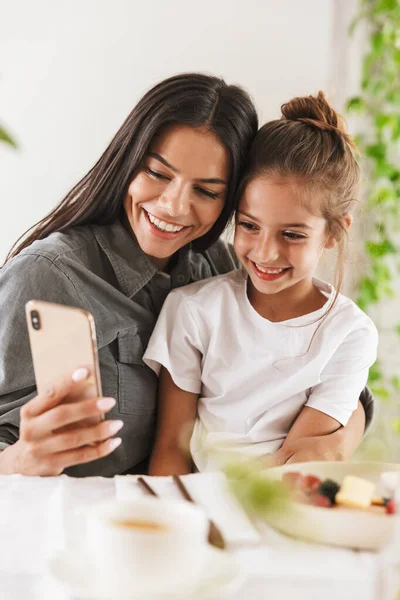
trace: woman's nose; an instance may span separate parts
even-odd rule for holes
[[[185,188],[178,186],[170,186],[166,189],[165,189],[159,198],[158,203],[159,205],[166,215],[173,217],[186,216],[190,213],[190,198]]]

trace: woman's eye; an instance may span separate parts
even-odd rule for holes
[[[200,187],[196,187],[195,190],[195,191],[201,195],[205,196],[212,199],[216,199],[219,195],[219,193],[212,192],[206,189]]]
[[[169,181],[170,179],[167,175],[163,175],[165,174],[153,170],[148,167],[145,167],[145,171],[152,177],[156,179]]]
[[[239,226],[246,231],[253,231],[257,229],[256,226],[248,222],[243,221],[239,221],[237,222],[238,226]]]
[[[284,237],[292,241],[292,240],[296,241],[300,240],[304,240],[307,238],[304,235],[289,231],[284,231],[283,234]]]

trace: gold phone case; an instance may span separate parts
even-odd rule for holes
[[[38,393],[44,393],[51,387],[58,384],[66,377],[71,375],[78,367],[87,367],[91,373],[90,377],[75,388],[73,393],[69,395],[65,402],[72,402],[97,396],[101,396],[101,381],[99,368],[94,320],[90,313],[82,309],[42,301],[32,300],[27,303],[25,308],[35,376]],[[98,417],[91,417],[79,422],[80,425],[88,425],[97,423],[102,419]]]

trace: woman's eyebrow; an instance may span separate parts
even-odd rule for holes
[[[157,153],[152,152],[148,152],[147,155],[157,160],[176,173],[179,173],[178,169],[170,164],[164,157]],[[220,178],[198,178],[195,180],[203,183],[207,183],[222,184],[227,185],[227,181]]]
[[[148,152],[147,155],[154,158],[163,164],[174,172],[178,172],[178,170],[174,167],[164,158],[159,154],[157,153],[152,152]]]

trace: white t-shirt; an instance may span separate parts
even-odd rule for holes
[[[200,471],[216,468],[213,448],[239,451],[256,456],[274,452],[280,447],[303,406],[309,406],[331,416],[344,426],[357,406],[359,395],[366,383],[369,369],[376,359],[378,336],[374,323],[349,298],[339,295],[332,309],[323,321],[319,320],[332,304],[335,294],[333,287],[317,279],[312,281],[328,299],[322,308],[305,316],[276,323],[259,316],[247,298],[247,279],[243,271],[234,271],[228,274],[215,277],[174,290],[168,295],[144,356],[144,361],[158,374],[162,364],[168,371],[179,388],[199,395],[198,414],[191,441],[192,458]]]

